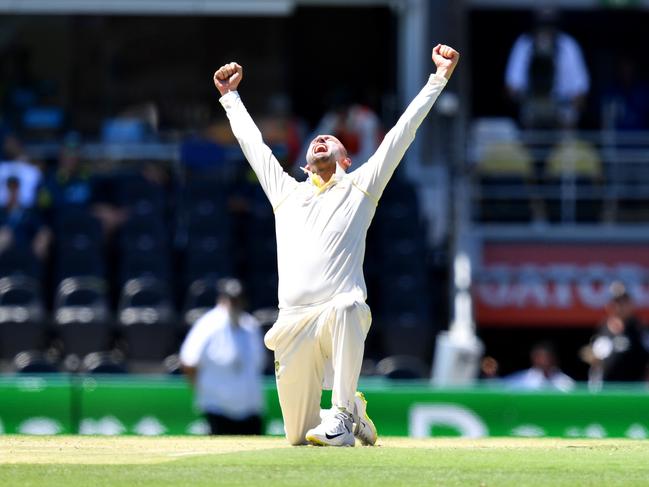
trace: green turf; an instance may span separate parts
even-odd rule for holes
[[[204,486],[361,486],[365,487],[434,485],[447,486],[649,486],[649,442],[627,440],[433,440],[381,439],[381,447],[335,448],[301,447],[287,449],[283,440],[229,438],[219,439],[129,438],[41,438],[9,442],[0,436],[0,486],[7,486]]]

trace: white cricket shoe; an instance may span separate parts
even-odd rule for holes
[[[325,417],[320,425],[308,431],[305,436],[306,440],[312,444],[320,446],[355,446],[355,438],[353,432],[353,421],[350,414],[343,410]]]
[[[363,446],[374,446],[378,438],[377,430],[373,422],[367,414],[367,402],[362,392],[357,391],[355,395],[355,417],[356,421],[354,431],[354,436],[359,439]]]

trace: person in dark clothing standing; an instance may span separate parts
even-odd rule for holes
[[[589,381],[593,383],[602,382],[623,382],[640,381],[645,379],[649,362],[649,351],[644,347],[642,338],[643,330],[642,324],[635,314],[632,298],[624,284],[616,281],[611,284],[609,289],[610,299],[606,307],[607,316],[599,330],[591,340],[591,344],[582,351],[583,358],[591,365]]]

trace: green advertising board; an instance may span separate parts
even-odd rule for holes
[[[176,377],[165,376],[144,378],[106,377],[87,377],[78,379],[76,383],[80,401],[79,416],[80,420],[78,432],[82,434],[134,434],[152,436],[166,434],[178,435],[191,434],[205,434],[209,431],[207,424],[193,407],[192,394],[185,381]]]
[[[632,389],[614,389],[592,393],[585,389],[566,393],[546,391],[523,392],[493,387],[480,387],[472,389],[433,389],[423,386],[396,385],[388,387],[368,387],[365,393],[370,405],[369,412],[383,435],[408,435],[413,437],[452,436],[479,437],[484,436],[549,437],[616,437],[649,438],[649,391]]]
[[[649,391],[645,388],[612,388],[597,392],[581,389],[568,393],[548,391],[522,392],[494,386],[480,386],[462,389],[435,389],[424,383],[365,380],[360,383],[369,403],[368,410],[381,435],[422,437],[439,436],[591,437],[596,438],[612,437],[649,438]],[[52,375],[48,376],[0,376],[0,434],[70,434],[197,435],[207,433],[207,424],[193,405],[192,392],[182,377],[159,376],[80,376]],[[274,381],[268,380],[265,385],[266,402],[265,421],[267,434],[283,435],[283,426]],[[322,406],[329,407],[330,393],[324,392]]]
[[[73,401],[73,390],[68,376],[0,376],[0,433],[13,434],[17,433],[30,434],[68,434],[76,432],[72,406]]]

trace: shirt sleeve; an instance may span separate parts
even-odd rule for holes
[[[181,347],[179,355],[180,361],[184,366],[191,367],[198,367],[205,345],[209,336],[205,321],[204,319],[200,319],[190,329]]]
[[[285,172],[267,145],[263,142],[262,135],[249,114],[237,92],[233,91],[226,94],[220,98],[220,102],[226,111],[233,132],[246,158],[257,176],[266,195],[274,208],[298,185],[297,181]]]
[[[446,78],[440,75],[432,74],[426,84],[409,105],[392,129],[388,132],[375,153],[368,161],[351,174],[355,183],[359,188],[367,193],[369,197],[377,202],[381,196],[389,180],[415,136],[417,130],[430,110],[435,101],[447,83]]]
[[[530,37],[524,34],[518,37],[513,46],[507,64],[505,74],[505,84],[510,89],[519,92],[526,90],[528,83],[528,70],[532,47],[532,42]]]
[[[576,41],[568,35],[563,35],[561,41],[563,46],[562,53],[560,57],[561,67],[565,75],[565,91],[568,96],[573,97],[584,95],[589,91],[590,85],[590,81],[588,72],[581,49]]]

